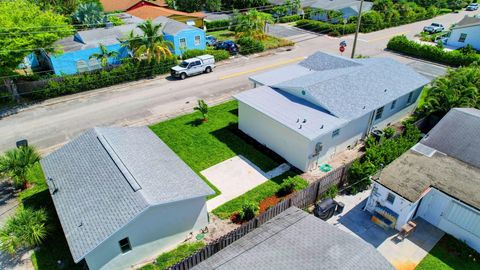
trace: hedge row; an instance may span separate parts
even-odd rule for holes
[[[228,29],[230,25],[231,21],[227,19],[225,20],[207,21],[205,21],[205,25],[207,30],[207,32],[211,30],[212,31],[216,31]]]
[[[402,35],[403,36],[396,36],[391,39],[390,40],[387,45],[388,49],[419,58],[428,60],[453,66],[466,66],[476,61],[480,61],[480,54],[474,53],[476,52],[463,53],[457,50],[453,51],[445,51],[441,48],[435,46],[424,44],[420,44],[412,40],[408,40],[406,36]]]
[[[237,39],[236,41],[239,46],[240,46],[239,50],[240,54],[245,55],[253,54],[254,53],[263,52],[265,49],[265,45],[260,41],[251,37],[245,36],[247,37],[242,37]]]
[[[154,62],[150,63],[143,61],[127,61],[119,66],[108,70],[103,70],[72,75],[68,75],[57,78],[50,79],[46,86],[34,89],[27,97],[33,99],[45,99],[70,94],[86,91],[99,88],[106,87],[124,82],[133,81],[149,77],[160,74],[168,73],[173,66],[177,64],[177,59],[169,59],[158,63]]]
[[[327,34],[333,36],[339,36],[345,34],[350,34],[356,32],[356,26],[354,23],[342,24],[335,24],[312,20],[301,20],[296,22],[296,26],[303,29],[318,33]]]
[[[194,50],[188,50],[183,53],[182,58],[185,59],[196,57],[202,55],[208,54],[214,56],[215,61],[221,61],[229,58],[230,56],[229,52],[225,50],[215,50],[211,49],[203,50],[196,49]]]
[[[285,23],[298,21],[302,19],[303,18],[299,15],[289,15],[291,16],[286,16],[282,17],[279,19],[280,23]]]

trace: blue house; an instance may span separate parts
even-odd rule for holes
[[[62,39],[55,44],[64,52],[60,53],[47,53],[43,52],[41,56],[53,71],[56,75],[69,74],[73,74],[100,69],[101,67],[100,62],[96,59],[89,59],[91,55],[100,52],[99,44],[105,45],[109,51],[114,51],[118,52],[118,57],[110,59],[109,64],[119,64],[122,58],[132,57],[129,49],[121,46],[120,39],[125,38],[131,30],[138,35],[144,34],[136,25],[144,20],[138,18],[134,18],[128,21],[132,23],[114,27],[99,28],[77,32],[74,36]],[[206,45],[205,32],[198,28],[176,21],[163,17],[159,17],[154,20],[156,24],[161,23],[162,26],[159,35],[164,35],[165,40],[171,41],[174,45],[172,53],[176,55],[181,55],[183,51],[194,49],[205,49]]]

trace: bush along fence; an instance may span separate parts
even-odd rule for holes
[[[402,35],[400,36],[396,36],[391,39],[390,40],[387,45],[387,49],[405,54],[411,56],[456,67],[461,66],[467,66],[471,64],[476,61],[480,61],[480,54],[479,54],[472,50],[465,50],[445,51],[441,48],[436,46],[424,44],[420,44],[414,41],[409,40],[406,36]]]
[[[212,31],[214,31],[225,30],[229,28],[231,23],[231,20],[227,19],[223,20],[209,21],[205,21],[205,25],[208,33],[210,30],[208,29],[212,29]]]
[[[300,208],[305,208],[317,202],[322,196],[331,186],[338,185],[346,181],[347,173],[349,167],[351,163],[350,163],[336,169],[312,183],[306,188],[293,194],[286,199],[271,207],[266,211],[247,222],[242,224],[241,226],[225,235],[215,240],[184,260],[166,269],[173,270],[186,270],[190,269],[196,265],[212,256],[216,253],[225,248],[234,242],[273,218],[290,207],[294,206]]]
[[[322,34],[327,34],[333,36],[341,36],[341,35],[354,33],[356,30],[356,24],[352,23],[342,24],[334,24],[320,21],[310,20],[300,20],[296,22],[296,27],[298,27],[310,31]]]

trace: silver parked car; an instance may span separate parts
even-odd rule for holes
[[[215,66],[215,58],[211,55],[202,55],[197,57],[184,60],[178,65],[172,68],[171,69],[171,76],[184,80],[187,76],[191,76],[203,73],[210,73]]]

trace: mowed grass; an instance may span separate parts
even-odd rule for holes
[[[179,262],[193,254],[197,251],[204,247],[206,245],[201,241],[196,241],[198,242],[183,244],[172,250],[168,252],[161,254],[156,260],[156,264],[148,264],[141,268],[143,270],[162,270]]]
[[[244,204],[252,202],[258,205],[262,200],[271,196],[275,195],[279,188],[282,182],[292,176],[295,180],[296,186],[296,190],[301,190],[308,186],[308,182],[296,174],[298,172],[290,171],[277,177],[271,179],[247,192],[242,195],[227,202],[211,211],[220,218],[223,219],[227,219],[231,217],[235,212],[239,212]]]
[[[202,176],[200,172],[212,166],[238,155],[242,155],[255,164],[264,171],[268,171],[276,167],[284,161],[281,158],[243,133],[238,128],[238,105],[236,101],[231,101],[210,108],[207,122],[202,122],[200,113],[196,112],[150,126],[151,130],[159,136],[176,154],[214,189],[217,196],[221,192],[206,179]]]
[[[433,248],[414,270],[445,270],[450,269],[461,270],[480,269],[480,254],[462,242],[449,235],[446,234]]]

